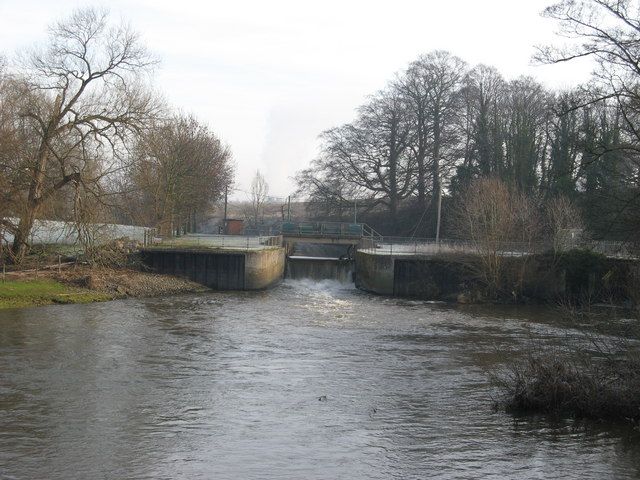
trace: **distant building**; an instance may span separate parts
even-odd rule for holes
[[[241,219],[235,219],[227,218],[226,223],[226,234],[231,235],[242,235],[244,232],[244,221]]]

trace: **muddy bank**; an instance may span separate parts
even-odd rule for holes
[[[112,295],[116,298],[135,297],[148,297],[205,291],[209,290],[202,285],[179,277],[157,274],[131,269],[94,268],[79,269],[63,271],[59,274],[55,274],[54,278],[62,283]]]

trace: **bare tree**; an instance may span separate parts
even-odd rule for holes
[[[249,194],[250,208],[250,220],[254,228],[258,228],[263,220],[265,204],[267,200],[269,189],[268,183],[262,174],[258,170],[252,180]]]
[[[454,216],[455,220],[454,228],[460,237],[471,242],[476,253],[469,263],[486,287],[490,296],[495,297],[509,287],[509,293],[517,295],[524,282],[524,270],[528,254],[534,250],[534,244],[539,238],[541,224],[536,205],[532,198],[524,193],[520,193],[508,187],[506,183],[497,178],[479,178],[472,182],[456,207]],[[516,278],[510,278],[506,267],[507,261],[515,254],[519,254],[520,265]]]
[[[554,253],[558,253],[570,248],[575,247],[582,238],[586,235],[581,213],[577,207],[565,196],[558,196],[549,200],[546,205],[546,215],[548,234],[551,240]]]
[[[175,116],[152,125],[141,137],[136,145],[133,164],[126,170],[131,193],[125,197],[130,208],[124,207],[136,222],[157,228],[162,235],[170,235],[181,229],[194,230],[193,220],[196,215],[204,212],[220,199],[232,177],[231,152],[214,133],[192,116]]]
[[[640,230],[640,219],[637,214],[640,204],[640,91],[638,87],[640,80],[640,10],[635,0],[564,0],[549,6],[543,15],[558,22],[562,34],[569,39],[567,44],[541,47],[536,58],[543,63],[569,62],[579,58],[588,58],[594,60],[597,66],[580,106],[588,106],[611,99],[615,102],[619,121],[613,138],[603,138],[599,145],[592,145],[593,149],[584,153],[595,161],[605,164],[602,168],[608,170],[608,176],[615,176],[619,169],[621,156],[625,164],[624,175],[618,177],[618,188],[606,193],[600,201],[616,211],[611,217],[610,228],[614,228],[631,240],[636,241]]]
[[[468,111],[466,123],[470,124],[467,131],[469,146],[466,150],[465,160],[469,162],[468,167],[477,169],[478,173],[485,176],[492,175],[500,175],[504,169],[504,155],[505,117],[504,113],[508,90],[507,83],[495,68],[483,65],[479,65],[471,70],[465,79],[464,88]]]
[[[42,50],[34,50],[24,58],[20,70],[15,73],[11,101],[12,111],[29,135],[28,148],[24,156],[27,188],[19,211],[20,223],[11,226],[14,233],[13,251],[18,261],[22,258],[28,245],[28,238],[34,222],[54,195],[69,185],[98,183],[105,175],[118,169],[128,137],[139,131],[155,112],[156,104],[143,85],[143,74],[156,62],[139,42],[138,36],[127,25],[113,25],[109,23],[107,13],[93,9],[79,9],[67,19],[53,25],[49,31],[48,46]],[[93,169],[95,160],[100,161],[100,169]]]
[[[467,69],[466,62],[448,52],[438,50],[422,56],[410,65],[405,78],[405,91],[409,98],[413,114],[413,129],[414,136],[412,143],[418,173],[417,180],[418,196],[425,205],[427,168],[429,168],[432,187],[432,203],[436,206],[434,223],[436,239],[440,237],[442,186],[445,166],[450,166],[457,156],[453,151],[459,147],[459,127],[458,118],[462,104],[461,88]]]
[[[16,192],[14,186],[15,183],[14,178],[19,168],[19,159],[22,149],[23,142],[19,131],[16,126],[11,114],[9,106],[10,100],[9,95],[10,85],[10,81],[4,68],[4,62],[2,57],[0,57],[0,234],[3,232],[5,227],[13,227],[6,218],[14,214],[13,210]],[[4,239],[0,235],[0,243]]]
[[[505,113],[506,128],[505,139],[504,175],[516,189],[529,192],[535,192],[539,184],[538,172],[545,153],[546,145],[545,129],[548,110],[548,95],[542,86],[530,77],[521,77],[509,83],[507,106]]]
[[[297,186],[296,196],[304,196],[308,197],[307,210],[312,216],[324,218],[333,218],[342,220],[346,214],[352,212],[354,203],[356,189],[340,175],[336,169],[320,171],[313,166],[297,173],[295,179]]]
[[[640,73],[640,66],[637,60],[640,56],[640,14],[637,3],[632,0],[563,0],[546,8],[543,15],[559,22],[562,34],[570,40],[569,44],[540,47],[536,58],[543,63],[555,63],[566,62],[585,57],[595,60],[598,66],[595,79],[599,81],[603,89],[601,93],[623,98],[628,98],[637,102],[639,95],[636,86]]]
[[[407,152],[410,128],[407,116],[406,101],[395,86],[378,93],[359,109],[357,121],[324,132],[322,136],[323,144],[322,155],[316,163],[317,171],[326,178],[337,178],[349,185],[348,190],[353,197],[364,197],[371,204],[381,204],[388,208],[393,231],[397,229],[397,214],[400,202],[411,194],[413,185],[413,163]]]

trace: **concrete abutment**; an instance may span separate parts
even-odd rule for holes
[[[183,248],[165,249],[147,249],[142,251],[142,259],[144,264],[156,273],[174,275],[186,278],[216,290],[259,290],[269,288],[283,279],[285,264],[285,255],[284,250],[281,246],[261,249],[244,251],[224,250],[187,249]]]

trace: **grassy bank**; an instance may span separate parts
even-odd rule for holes
[[[79,267],[58,272],[40,272],[40,279],[27,275],[17,276],[0,283],[0,309],[55,304],[86,303],[132,297],[148,297],[207,291],[206,287],[184,279],[166,275],[159,275],[128,268]]]
[[[107,293],[74,287],[50,278],[42,279],[16,280],[7,281],[0,283],[0,309],[7,308],[16,308],[51,304],[86,303],[109,300],[115,297]]]

